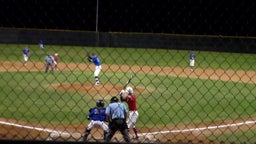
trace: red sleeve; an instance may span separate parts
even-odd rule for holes
[[[129,102],[133,100],[131,96],[129,94],[126,98],[126,101]]]

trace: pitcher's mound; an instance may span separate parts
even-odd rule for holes
[[[111,95],[115,96],[119,94],[119,93],[123,88],[123,86],[121,85],[116,85],[108,84],[108,83],[96,85],[89,83],[63,83],[65,84],[60,84],[54,85],[54,88],[57,89],[62,90],[82,93],[86,93],[92,95],[103,95],[101,96]],[[141,88],[135,87],[134,90],[135,94],[147,92],[145,88]]]

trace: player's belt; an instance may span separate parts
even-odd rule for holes
[[[124,120],[124,118],[115,118],[112,120]]]
[[[123,118],[116,118],[111,121],[114,122],[116,124],[121,125],[125,123],[125,119]]]

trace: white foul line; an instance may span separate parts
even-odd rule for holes
[[[186,129],[176,130],[162,131],[158,132],[142,133],[138,135],[144,136],[150,134],[154,135],[159,134],[174,133],[184,133],[186,132],[201,131],[214,129],[218,129],[230,127],[237,127],[242,125],[246,125],[255,124],[256,122],[256,121],[244,121],[246,122],[242,122],[229,124],[214,126],[201,127],[197,128],[192,128]]]
[[[197,131],[202,131],[207,130],[218,129],[230,127],[236,127],[244,125],[247,125],[256,124],[256,121],[246,121],[244,122],[234,123],[222,125],[213,126],[201,127],[197,128],[193,128],[177,130],[162,131],[158,132],[154,132],[142,133],[138,134],[139,136],[143,136],[151,134],[152,135],[160,134],[173,133],[181,133]],[[51,133],[62,134],[66,135],[70,135],[70,133],[65,132],[57,130],[50,129],[46,128],[42,128],[30,126],[27,126],[19,124],[13,123],[2,121],[0,121],[0,124],[6,125],[13,126],[21,128],[30,129],[40,131]]]
[[[12,126],[22,128],[34,130],[46,132],[51,133],[59,134],[70,135],[69,133],[57,130],[50,129],[46,128],[42,128],[30,126],[23,125],[19,124],[13,123],[2,121],[0,121],[0,124]]]

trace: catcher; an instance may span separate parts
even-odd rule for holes
[[[107,124],[103,123],[106,121],[106,112],[105,114],[106,108],[104,108],[104,101],[102,100],[100,100],[96,102],[96,107],[92,108],[89,109],[89,114],[87,118],[88,120],[92,120],[91,121],[87,127],[83,135],[83,140],[86,141],[87,141],[87,138],[90,133],[91,129],[95,126],[100,126],[104,131],[104,140],[106,139],[107,131],[108,133],[108,128]]]
[[[101,72],[102,68],[100,60],[96,54],[94,53],[93,52],[91,57],[88,53],[87,58],[87,59],[89,62],[93,62],[95,66],[94,76],[96,83],[95,81],[95,85],[99,85],[100,84],[99,79],[99,73]]]

